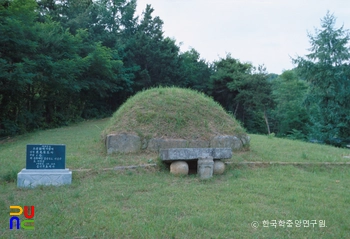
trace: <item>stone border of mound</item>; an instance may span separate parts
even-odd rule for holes
[[[242,135],[238,136],[230,135],[218,135],[213,137],[209,140],[197,140],[175,139],[156,138],[146,139],[142,138],[135,134],[121,133],[119,134],[110,134],[106,136],[105,142],[106,146],[107,154],[118,153],[134,153],[139,152],[145,150],[153,152],[158,152],[162,149],[177,148],[230,148],[234,151],[237,151],[245,147],[249,146],[250,138],[248,135]]]

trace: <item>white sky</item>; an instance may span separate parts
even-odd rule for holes
[[[290,57],[303,56],[308,53],[307,49],[310,47],[307,31],[314,33],[314,27],[320,28],[320,19],[324,17],[328,10],[337,17],[337,26],[340,27],[343,23],[345,29],[350,29],[350,0],[345,0],[138,0],[137,9],[139,16],[149,3],[155,10],[152,17],[159,16],[164,22],[163,29],[166,37],[175,38],[178,44],[182,42],[181,51],[187,51],[191,47],[197,50],[203,58],[210,62],[223,58],[229,53],[235,58],[243,62],[251,62],[255,67],[264,63],[268,72],[280,74],[285,70],[293,68]]]

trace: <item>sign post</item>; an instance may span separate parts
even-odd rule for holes
[[[17,187],[34,187],[40,185],[57,185],[71,184],[72,178],[72,173],[69,169],[65,168],[66,152],[66,145],[57,145],[31,144],[27,145],[26,152],[26,168],[21,170],[18,174],[17,181]]]

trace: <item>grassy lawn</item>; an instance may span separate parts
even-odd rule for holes
[[[139,154],[106,156],[100,135],[108,120],[86,121],[77,125],[27,134],[0,142],[0,238],[236,238],[350,238],[350,169],[349,165],[339,166],[285,166],[251,167],[229,165],[223,175],[215,176],[207,181],[201,181],[194,175],[183,177],[174,177],[162,167],[157,168],[122,171],[105,171],[101,169],[122,165],[143,164],[150,162],[157,162],[157,154]],[[233,154],[232,162],[252,161],[275,162],[345,162],[350,160],[342,156],[350,155],[350,150],[258,135],[251,135],[250,151]],[[87,172],[73,171],[72,185],[57,187],[38,187],[34,189],[18,189],[14,180],[18,172],[25,167],[25,144],[41,144],[66,144],[66,167],[72,169],[92,169]],[[35,205],[35,230],[9,230],[9,205]],[[291,219],[293,223],[290,227],[277,224],[280,220],[286,222]],[[307,219],[312,224],[315,219],[317,224],[306,227]],[[254,220],[259,223],[258,229],[251,226]],[[276,228],[265,224],[277,221]],[[306,221],[297,228],[296,220]],[[324,227],[320,225],[320,219],[325,221]]]

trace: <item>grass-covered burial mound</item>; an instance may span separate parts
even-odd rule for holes
[[[220,105],[211,98],[202,93],[191,90],[172,87],[166,88],[160,87],[143,91],[128,99],[114,114],[102,135],[104,139],[111,134],[130,134],[138,136],[143,142],[141,148],[147,148],[147,140],[154,139],[166,139],[199,140],[210,142],[214,137],[226,135],[235,136],[239,138],[247,137],[245,131],[235,119],[232,115],[228,114]]]

